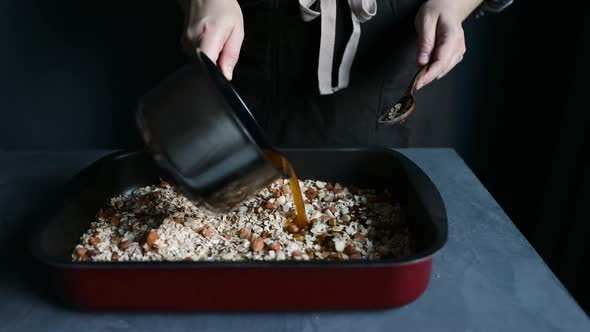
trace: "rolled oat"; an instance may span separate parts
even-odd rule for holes
[[[247,260],[335,260],[397,258],[409,255],[414,250],[408,227],[400,207],[392,203],[388,193],[346,187],[321,181],[300,180],[300,184],[305,193],[306,211],[310,221],[310,228],[301,231],[293,222],[295,208],[287,179],[280,179],[243,203],[228,214],[212,215],[195,206],[166,182],[153,186],[142,187],[128,194],[111,198],[110,206],[99,211],[88,229],[81,237],[72,254],[73,261],[203,261],[226,260],[232,261]]]

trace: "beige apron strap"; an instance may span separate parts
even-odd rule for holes
[[[350,9],[353,29],[344,51],[341,63],[338,70],[338,84],[334,87],[332,83],[332,75],[333,59],[336,31],[337,0],[299,0],[300,12],[303,20],[307,22],[312,20],[321,15],[321,29],[320,46],[318,66],[318,79],[320,94],[324,95],[333,93],[347,87],[349,82],[350,72],[360,38],[360,23],[364,23],[373,17],[376,13],[377,7],[376,0],[348,0]],[[320,1],[320,12],[316,11],[311,8],[316,1]]]

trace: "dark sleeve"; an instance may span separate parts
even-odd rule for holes
[[[484,1],[476,11],[475,13],[477,17],[484,15],[487,13],[496,13],[500,12],[513,3],[513,0],[484,0]]]

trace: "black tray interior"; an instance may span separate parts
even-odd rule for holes
[[[388,149],[294,149],[282,151],[290,160],[300,178],[339,182],[344,185],[378,189],[387,189],[392,193],[394,200],[400,202],[408,218],[412,234],[416,241],[417,249],[416,254],[403,259],[393,260],[345,262],[329,262],[331,264],[400,264],[422,259],[431,255],[443,246],[447,237],[447,221],[445,207],[440,195],[433,183],[414,163],[396,151]],[[98,210],[108,204],[111,197],[131,191],[139,187],[159,183],[159,179],[162,174],[145,151],[114,153],[96,162],[76,176],[69,185],[63,206],[48,222],[43,225],[33,237],[32,248],[34,255],[46,263],[64,266],[105,264],[122,266],[122,263],[72,263],[70,255],[81,234],[86,231]],[[324,264],[328,262],[286,262],[286,264]],[[270,263],[254,262],[242,262],[235,265],[246,265],[251,264],[266,265]],[[187,262],[170,262],[165,264],[187,264]],[[190,266],[204,263],[190,262]],[[147,265],[155,263],[131,263]]]

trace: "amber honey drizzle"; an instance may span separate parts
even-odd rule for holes
[[[305,206],[298,178],[291,164],[283,155],[271,150],[264,150],[266,156],[271,160],[275,167],[290,178],[290,186],[293,196],[294,203],[296,208],[296,214],[294,224],[298,227],[300,231],[306,229],[308,226],[308,219],[306,213]]]

